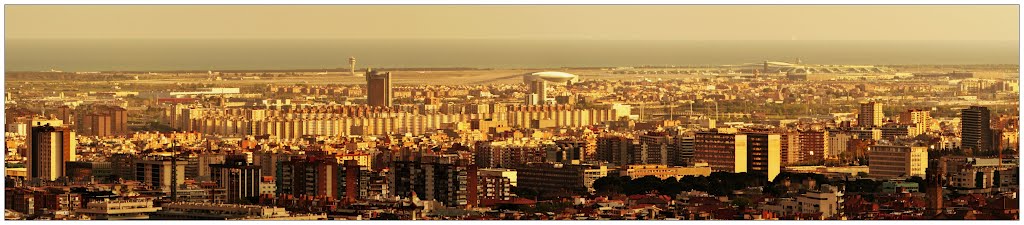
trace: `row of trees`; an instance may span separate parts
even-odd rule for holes
[[[745,189],[749,187],[756,187],[765,186],[768,182],[765,174],[757,173],[737,173],[715,172],[708,176],[687,176],[679,179],[672,177],[665,179],[660,179],[653,176],[649,176],[633,179],[627,176],[609,176],[598,179],[593,184],[593,188],[601,195],[624,194],[629,195],[650,193],[655,192],[670,195],[676,195],[684,191],[700,191],[707,192],[714,195],[724,195],[731,194],[733,191]]]
[[[680,178],[671,177],[666,179],[660,179],[653,176],[649,176],[633,179],[627,176],[610,176],[598,179],[592,184],[598,195],[607,195],[622,194],[629,195],[651,193],[655,192],[668,195],[676,195],[684,191],[700,191],[719,196],[729,195],[738,190],[760,187],[763,193],[774,196],[783,196],[790,190],[801,185],[805,182],[813,180],[815,185],[828,184],[847,187],[847,191],[865,193],[880,193],[883,181],[876,181],[868,179],[846,180],[831,180],[822,174],[808,173],[781,173],[770,183],[764,173],[737,173],[715,172],[708,176],[688,176]],[[924,192],[925,180],[919,177],[914,177],[907,180],[919,184]],[[803,188],[815,188],[809,186]]]

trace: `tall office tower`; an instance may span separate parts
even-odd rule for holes
[[[860,109],[858,115],[857,121],[859,126],[864,127],[878,127],[882,125],[882,120],[884,116],[882,109],[882,104],[877,102],[868,102],[860,104]]]
[[[749,172],[754,172],[765,173],[768,177],[768,181],[773,181],[776,176],[781,172],[781,136],[777,134],[755,133],[747,133],[747,167]]]
[[[928,154],[927,147],[895,146],[889,146],[877,145],[872,147],[869,156],[869,175],[873,177],[882,178],[894,178],[901,177],[908,178],[914,176],[924,176],[928,166]]]
[[[392,89],[391,72],[378,72],[368,68],[365,75],[367,83],[367,99],[368,105],[373,106],[390,107],[392,104]]]
[[[235,160],[236,161],[226,162],[223,164],[213,164],[209,165],[210,169],[210,177],[218,184],[219,188],[226,189],[228,203],[254,202],[254,198],[259,197],[260,193],[260,185],[262,177],[260,173],[261,167],[244,162]]]
[[[63,126],[58,120],[54,123],[38,121],[33,121],[33,126],[26,142],[28,145],[27,178],[37,178],[50,181],[55,180],[65,175],[65,164],[69,161],[75,161],[76,157],[76,144],[75,134],[70,128]]]
[[[990,126],[990,112],[988,108],[979,106],[972,106],[968,108],[961,110],[961,123],[962,145],[962,149],[970,149],[976,151],[987,151],[991,150],[992,142],[991,144],[992,134]]]

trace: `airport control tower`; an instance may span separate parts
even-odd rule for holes
[[[350,75],[353,76],[361,76],[357,74],[355,72],[356,59],[354,57],[350,57],[348,61],[349,61],[350,69]]]

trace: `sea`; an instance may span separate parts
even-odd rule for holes
[[[494,68],[501,69],[524,68],[672,66],[701,65],[723,65],[777,61],[792,62],[798,59],[807,64],[869,64],[873,65],[940,64],[1017,64],[1019,60],[1019,41],[951,41],[931,40],[925,41],[897,40],[893,41],[867,40],[539,40],[503,39],[294,39],[137,38],[84,39],[66,38],[34,39],[9,39],[5,40],[5,71],[47,71],[51,70],[85,72],[100,71],[235,70],[267,70],[348,68],[348,57],[356,57],[357,67],[394,68]]]

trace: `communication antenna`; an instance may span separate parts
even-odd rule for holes
[[[172,143],[171,147],[172,151],[171,162],[171,196],[172,202],[177,202],[177,165],[177,154],[176,147],[177,140],[172,136]]]

